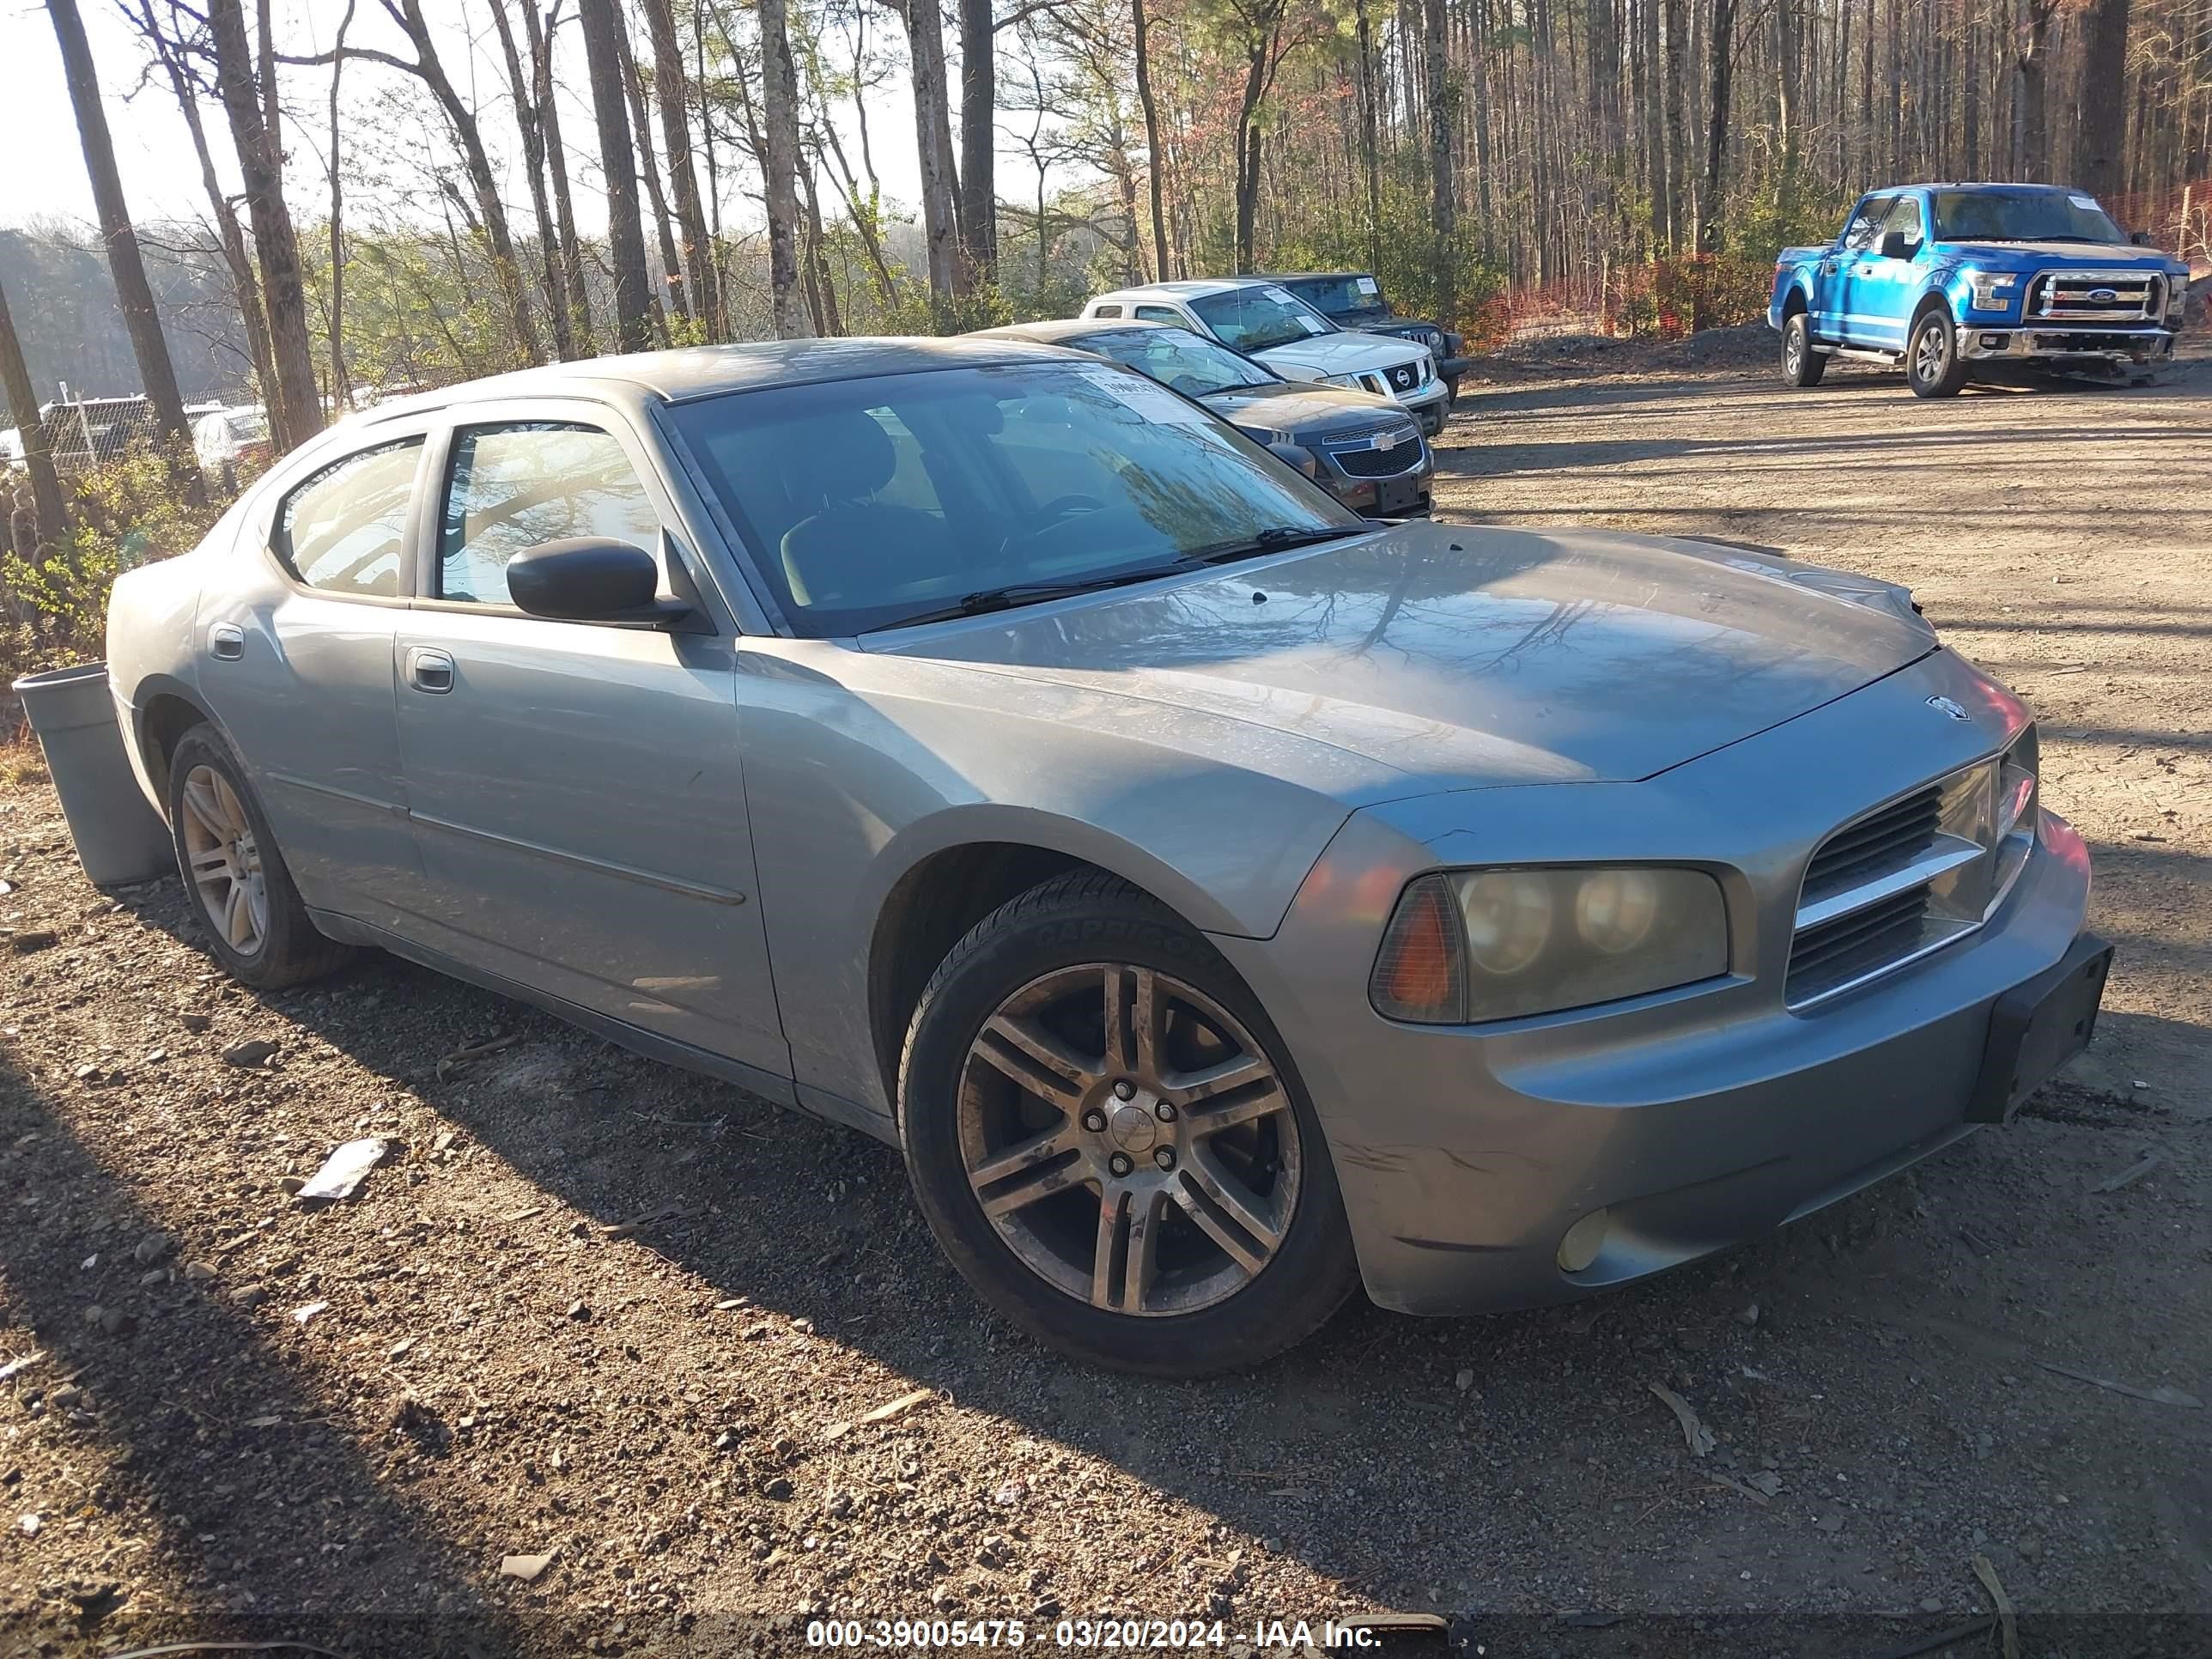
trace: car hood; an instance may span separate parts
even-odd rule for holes
[[[2129,244],[2100,245],[2075,242],[1987,242],[1960,241],[1943,244],[1946,252],[1966,260],[2037,269],[2055,265],[2158,271],[2172,267],[2177,261],[2164,252]]]
[[[870,648],[1219,716],[1354,753],[1375,765],[1352,804],[1459,787],[1645,778],[1824,705],[1928,654],[1936,645],[1902,590],[1747,550],[1613,533],[1410,525],[1209,574],[938,627],[873,635]]]
[[[1299,441],[1349,427],[1369,430],[1384,418],[1397,425],[1411,419],[1395,402],[1352,389],[1304,383],[1276,383],[1212,394],[1199,400],[1234,425],[1247,428],[1265,428],[1285,432]]]
[[[1328,375],[1383,369],[1412,361],[1419,356],[1422,349],[1410,343],[1382,336],[1340,331],[1289,342],[1252,354],[1269,367],[1296,378],[1295,370]]]

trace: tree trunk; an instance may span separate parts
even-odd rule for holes
[[[1667,173],[1665,242],[1670,251],[1679,251],[1684,244],[1683,230],[1686,218],[1687,138],[1686,112],[1686,89],[1693,70],[1688,54],[1685,0],[1664,0],[1666,63],[1664,73]]]
[[[1659,21],[1659,0],[1641,0],[1644,115],[1647,176],[1651,200],[1652,240],[1656,248],[1665,248],[1671,241],[1672,199],[1670,195],[1662,88],[1667,79],[1661,62],[1662,40]]]
[[[994,28],[992,0],[958,0],[963,56],[960,136],[960,227],[963,246],[971,280],[985,283],[996,281],[998,252],[995,211],[995,139]]]
[[[652,126],[643,82],[634,58],[626,24],[617,29],[616,39],[628,98],[634,139],[640,163],[646,204],[650,207],[662,273],[655,289],[654,307],[656,331],[662,345],[669,344],[669,318],[687,319],[690,313],[682,268],[670,211],[651,137]]]
[[[1429,100],[1431,179],[1435,241],[1433,269],[1435,319],[1446,330],[1454,327],[1456,319],[1455,263],[1455,204],[1452,163],[1452,140],[1457,100],[1449,64],[1445,0],[1424,0],[1423,12]]]
[[[2043,182],[2048,175],[2049,143],[2046,75],[2048,27],[2057,0],[2024,0],[2025,29],[2015,59],[2019,167],[2021,177],[2032,182]]]
[[[568,275],[550,204],[546,175],[546,149],[544,130],[532,82],[525,71],[507,13],[507,0],[491,0],[490,9],[517,116],[538,242],[542,283],[557,356],[565,362],[579,356],[570,308]],[[534,22],[536,0],[520,0]]]
[[[797,238],[798,96],[795,68],[789,42],[787,0],[759,0],[758,10],[763,41],[763,158],[770,257],[771,308],[777,338],[805,337],[808,331],[799,302]],[[949,225],[941,246],[933,245],[933,258],[951,257]],[[941,32],[937,64],[939,109],[944,92]],[[933,290],[939,272],[932,266]]]
[[[616,342],[625,351],[645,350],[652,337],[651,295],[641,222],[635,151],[632,144],[618,35],[620,25],[616,0],[579,0],[579,9],[608,204],[610,253],[612,269]]]
[[[8,307],[4,287],[0,287],[0,392],[5,392],[11,418],[16,426],[32,489],[38,540],[49,543],[62,535],[69,525],[66,505],[40,416],[37,394]]]
[[[1382,216],[1378,96],[1370,25],[1367,0],[1354,0],[1358,60],[1357,89],[1361,168],[1367,204],[1367,257],[1370,266],[1380,267],[1382,258]]]
[[[959,258],[957,191],[951,149],[947,77],[939,0],[903,0],[903,12],[908,36],[927,264],[933,304],[942,317],[954,301],[965,295],[964,262]]]
[[[1133,37],[1134,75],[1146,129],[1148,161],[1150,209],[1154,249],[1156,280],[1167,281],[1171,276],[1164,199],[1165,157],[1151,73],[1146,0],[1131,0]]]
[[[58,45],[118,304],[149,402],[179,482],[194,501],[204,499],[204,486],[196,464],[189,461],[191,438],[174,370],[120,181],[96,73],[76,0],[49,0],[49,9]]]
[[[2094,194],[2117,192],[2124,184],[2122,161],[2127,126],[2125,88],[2130,0],[2090,0],[2086,12],[2076,106],[2079,123],[2075,143],[2071,184]]]
[[[1711,88],[1706,173],[1700,204],[1700,251],[1716,253],[1719,249],[1733,61],[1733,30],[1735,0],[1715,0],[1709,39],[1711,62]]]
[[[296,236],[283,193],[276,138],[264,118],[257,81],[274,76],[274,61],[265,61],[257,69],[246,32],[241,0],[209,0],[208,16],[216,63],[216,86],[233,134],[260,269],[275,375],[274,386],[265,387],[274,428],[286,447],[295,447],[319,431],[325,423],[316,381]]]
[[[343,346],[343,314],[345,260],[343,234],[343,173],[340,164],[342,143],[340,100],[345,39],[355,16],[356,0],[349,0],[337,32],[328,100],[330,137],[330,200],[328,240],[331,270],[327,332],[332,398],[336,407],[349,410],[353,404],[351,383]]]
[[[589,295],[582,261],[581,243],[576,228],[557,102],[554,95],[553,36],[539,20],[536,0],[523,0],[523,12],[532,64],[533,97],[544,131],[546,165],[553,195],[565,285],[571,300],[575,350],[579,356],[589,356],[595,350]]]
[[[687,110],[689,100],[687,78],[670,0],[644,0],[654,54],[656,84],[668,173],[684,239],[683,256],[693,310],[710,339],[726,335],[728,328],[721,312],[714,255],[692,160]]]

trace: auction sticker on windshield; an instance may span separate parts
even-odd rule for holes
[[[1210,418],[1204,412],[1166,388],[1133,371],[1087,369],[1082,372],[1087,380],[1147,421],[1157,422],[1203,424]]]

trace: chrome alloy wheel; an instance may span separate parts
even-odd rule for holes
[[[1785,373],[1793,377],[1798,374],[1802,366],[1804,349],[1802,332],[1793,329],[1785,332],[1784,347],[1784,362]]]
[[[1152,969],[1118,963],[1071,966],[1030,981],[1005,1000],[973,1041],[961,1072],[957,1123],[962,1158],[981,1211],[1024,1265],[1066,1294],[1104,1310],[1142,1316],[1184,1314],[1218,1304],[1246,1287],[1271,1261],[1288,1234],[1299,1195],[1302,1153],[1297,1121],[1277,1066],[1243,1024],[1195,987]]]
[[[187,775],[182,793],[184,842],[189,862],[189,874],[208,920],[234,951],[250,957],[261,951],[268,929],[267,896],[260,856],[249,817],[230,782],[210,767],[197,766]]]
[[[1914,372],[1923,382],[1932,383],[1941,379],[1944,370],[1946,343],[1943,328],[1935,322],[1923,325],[1916,343],[1914,356]]]

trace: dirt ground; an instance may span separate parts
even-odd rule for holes
[[[2045,799],[2085,829],[2098,863],[2094,921],[2121,949],[2096,1048],[2021,1118],[1781,1236],[1646,1285],[1540,1315],[1422,1322],[1354,1306],[1315,1340],[1254,1376],[1185,1385],[1132,1381],[1059,1363],[987,1316],[934,1251],[887,1151],[729,1089],[634,1059],[538,1014],[382,957],[300,993],[262,998],[227,983],[198,952],[177,881],[103,896],[76,872],[51,791],[32,778],[0,788],[0,1652],[109,1655],[162,1643],[294,1639],[349,1654],[784,1652],[805,1648],[808,1618],[1012,1620],[1048,1648],[1061,1618],[1202,1616],[1236,1652],[1263,1622],[1381,1608],[1444,1612],[1469,1653],[1563,1655],[1994,1653],[1994,1636],[1921,1644],[1986,1615],[2000,1585],[2029,1656],[2212,1651],[2212,364],[2188,364],[2154,389],[1990,392],[1924,404],[1893,375],[1842,369],[1817,392],[1784,391],[1756,337],[1692,354],[1565,348],[1470,383],[1441,453],[1443,514],[1517,525],[1587,521],[1753,542],[1910,583],[1950,641],[2022,691],[2042,713]],[[368,1134],[397,1143],[350,1202],[310,1210],[288,1191],[337,1143]],[[1702,1458],[1654,1384],[1678,1394],[1714,1439]]]

